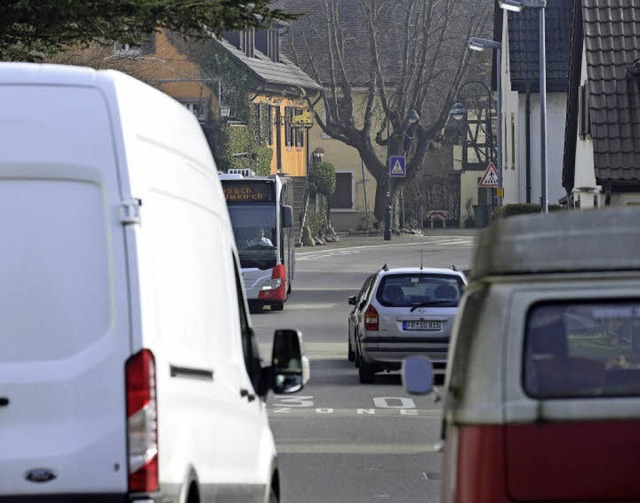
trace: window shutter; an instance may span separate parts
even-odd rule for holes
[[[331,197],[331,209],[353,209],[353,173],[349,172],[343,172],[341,173],[336,173],[336,187],[334,192]]]

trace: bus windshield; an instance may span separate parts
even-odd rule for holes
[[[263,270],[273,268],[278,262],[278,257],[276,219],[276,204],[264,203],[253,203],[249,205],[235,203],[228,205],[229,211],[242,268],[257,268]]]

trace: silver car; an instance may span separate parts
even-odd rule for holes
[[[365,281],[358,294],[348,297],[348,304],[354,306],[348,316],[348,360],[353,362],[357,359],[355,357],[356,353],[356,345],[358,322],[362,318],[364,303],[370,291],[376,276],[371,274]]]
[[[430,358],[435,374],[441,374],[445,372],[452,325],[466,280],[462,272],[444,268],[402,268],[390,269],[385,266],[377,274],[361,309],[361,313],[356,331],[356,359],[361,383],[373,383],[376,372],[399,370],[404,357],[415,354],[425,355]]]

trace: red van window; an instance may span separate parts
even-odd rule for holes
[[[533,398],[575,398],[629,396],[640,396],[640,301],[612,301],[593,302],[546,303],[536,305],[529,311],[526,324],[523,376],[523,385],[526,393]]]

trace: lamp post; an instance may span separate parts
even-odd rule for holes
[[[387,241],[391,240],[392,230],[392,205],[391,194],[392,196],[391,186],[392,178],[390,174],[389,161],[390,163],[390,123],[389,116],[388,113],[386,117],[387,139],[387,195],[387,206],[385,211],[384,234],[384,240]],[[410,109],[405,116],[405,120],[410,124],[417,122],[420,118],[416,110]],[[392,94],[388,102],[390,104],[396,95],[404,94],[406,93],[397,92]]]
[[[545,23],[545,14],[546,0],[499,0],[500,7],[506,10],[516,12],[520,12],[524,9],[529,8],[534,8],[539,9],[539,58],[540,98],[540,135],[541,143],[540,147],[541,179],[541,213],[548,213],[548,189],[547,166],[547,135],[546,110],[547,106],[546,77],[546,49],[545,36],[546,32]]]
[[[498,192],[496,200],[497,206],[501,206],[504,195],[503,180],[502,129],[502,86],[501,63],[501,43],[496,41],[473,37],[468,40],[468,48],[479,51],[483,51],[487,49],[496,50],[496,58],[497,62],[496,69],[497,99],[497,139],[496,150],[498,179]]]

